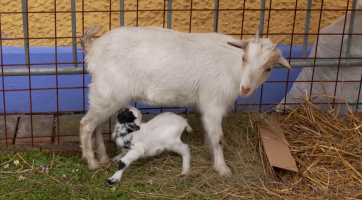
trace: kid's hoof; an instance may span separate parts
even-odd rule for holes
[[[106,179],[106,181],[105,182],[110,185],[113,185],[117,183],[117,181],[115,181],[112,179]]]

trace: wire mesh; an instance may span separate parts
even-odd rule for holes
[[[135,26],[154,25],[174,29],[174,23],[181,20],[186,28],[175,27],[184,32],[209,32],[213,31],[227,34],[239,39],[251,38],[255,33],[251,32],[256,25],[260,25],[260,37],[287,37],[290,42],[285,46],[289,48],[287,57],[290,63],[295,60],[312,61],[313,73],[310,81],[299,81],[295,80],[298,73],[283,72],[278,78],[270,79],[263,84],[256,92],[259,96],[257,101],[249,102],[248,105],[258,107],[259,111],[279,103],[280,101],[270,98],[270,94],[266,95],[267,88],[274,87],[282,88],[285,97],[292,84],[298,82],[311,82],[310,96],[313,90],[313,83],[321,81],[314,79],[314,70],[321,61],[334,59],[337,64],[337,76],[335,81],[322,80],[326,83],[335,83],[335,95],[337,90],[337,83],[341,82],[338,77],[340,67],[346,64],[360,61],[361,57],[352,57],[348,54],[342,58],[342,46],[344,38],[348,35],[348,47],[346,52],[350,52],[351,38],[362,33],[352,33],[353,23],[348,32],[336,33],[319,33],[321,29],[333,21],[326,22],[323,16],[329,17],[331,13],[336,13],[335,19],[345,16],[350,12],[356,12],[356,0],[347,0],[343,6],[332,6],[331,0],[309,1],[301,6],[303,2],[296,0],[292,2],[280,0],[261,0],[258,8],[251,6],[252,0],[246,0],[237,2],[226,0],[191,0],[187,3],[175,0],[148,0],[149,5],[159,5],[152,8],[137,0],[129,0],[126,5],[124,0],[109,0],[98,7],[89,5],[97,1],[69,0],[69,8],[58,7],[60,0],[53,0],[51,7],[44,9],[28,9],[36,2],[28,0],[19,0],[20,8],[8,9],[0,4],[0,32],[4,32],[4,27],[16,21],[7,20],[14,16],[21,15],[22,36],[3,37],[0,33],[1,76],[2,111],[4,134],[0,136],[0,142],[7,146],[15,144],[16,140],[29,139],[32,146],[38,138],[52,138],[50,143],[61,144],[61,137],[78,136],[77,132],[70,134],[62,134],[60,128],[62,115],[73,114],[85,114],[87,110],[88,83],[90,82],[90,76],[86,73],[85,57],[84,53],[80,53],[76,43],[78,35],[83,35],[87,26],[91,23],[89,15],[102,15],[100,21],[108,24],[107,31],[119,26]],[[318,41],[320,35],[341,35],[341,45],[339,57],[317,58]],[[35,15],[49,14],[53,15],[53,19],[54,35],[48,34],[38,37],[31,33],[35,31],[33,25],[29,30],[29,24],[33,24]],[[54,60],[46,63],[32,56],[33,40],[40,40],[53,41]],[[33,117],[37,115],[54,115],[54,129],[50,135],[34,136],[34,122]],[[8,129],[10,116],[18,116],[17,127],[20,123],[19,118],[24,115],[30,115],[30,135],[21,137],[17,133],[19,126],[15,129],[16,134],[11,135]],[[160,113],[166,111],[171,111],[187,113],[194,111],[190,108],[165,106],[153,107],[132,103],[144,113]],[[13,62],[4,61],[4,55],[11,51],[8,47],[23,41],[21,46],[24,50],[20,58]],[[22,110],[9,106],[14,95],[19,93],[25,95],[24,97],[18,95],[17,98],[28,100],[28,108]],[[293,16],[289,20],[288,31],[284,28],[278,28],[277,15]],[[63,95],[67,93],[75,94],[75,90],[77,94],[73,97],[69,97],[69,102],[74,101],[81,102],[74,106],[65,106]],[[72,59],[66,59],[61,56],[63,50],[60,45],[68,41],[72,51],[65,56]],[[68,20],[71,31],[68,35],[59,30],[60,22]],[[37,75],[50,76],[49,80],[54,80],[53,84],[38,84]],[[316,41],[316,50],[314,57],[307,57],[307,46]],[[361,92],[362,76],[360,80],[346,80],[342,82],[351,82],[359,84],[356,108],[360,105],[359,98]],[[293,56],[296,40],[301,40],[301,55]],[[109,119],[103,134],[107,136],[109,140],[113,122]],[[233,107],[234,112],[240,111],[240,107],[244,106],[244,100],[237,99]],[[39,105],[48,102],[55,106],[45,110],[38,109]],[[74,67],[78,75],[68,74],[63,70],[70,66]],[[26,77],[28,83],[24,86],[17,86],[16,81]],[[55,69],[48,73],[36,72],[44,67]],[[213,20],[211,27],[207,27],[200,31],[200,26]],[[226,23],[233,17],[239,17],[237,24]],[[44,95],[47,91],[54,92],[55,99]],[[311,28],[311,19],[317,24],[317,28],[310,32]],[[178,13],[187,13],[183,18],[172,18]],[[70,78],[76,82],[77,86],[71,86],[67,83]],[[45,93],[41,97],[46,100],[38,102],[39,93]],[[287,103],[285,98],[284,106],[294,104]],[[259,13],[259,18],[255,17],[253,13]],[[305,24],[301,26],[299,22],[304,20]],[[6,73],[17,70],[24,71],[20,72]],[[155,17],[156,13],[162,13],[159,17]],[[36,28],[42,29],[41,23]],[[333,99],[333,106],[338,105]],[[148,23],[152,17],[152,24]],[[63,17],[69,15],[69,19]],[[8,81],[12,80],[15,84]],[[346,26],[346,17],[344,27]]]

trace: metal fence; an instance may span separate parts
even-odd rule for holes
[[[362,66],[362,58],[351,57],[349,53],[352,45],[352,37],[355,35],[362,35],[362,33],[353,33],[354,19],[356,10],[357,0],[346,0],[346,8],[338,9],[328,9],[324,8],[324,1],[322,0],[320,8],[312,8],[312,0],[307,0],[307,8],[298,8],[298,0],[289,2],[296,5],[294,9],[272,8],[272,0],[269,0],[269,5],[266,9],[266,0],[262,0],[259,9],[245,7],[247,0],[243,0],[241,9],[220,8],[220,0],[215,0],[214,9],[193,9],[193,0],[190,0],[190,9],[172,9],[173,1],[169,0],[164,1],[164,9],[160,10],[151,10],[139,9],[138,4],[140,0],[133,0],[137,2],[137,9],[125,9],[125,4],[124,0],[119,0],[120,4],[120,8],[115,8],[111,7],[111,2],[117,0],[109,0],[109,10],[84,10],[84,0],[82,0],[82,11],[76,10],[76,0],[70,0],[71,11],[57,11],[56,0],[54,0],[54,10],[50,11],[28,11],[29,4],[28,0],[21,0],[22,7],[22,11],[0,12],[0,33],[1,31],[1,16],[12,14],[22,14],[24,34],[22,38],[0,38],[0,43],[2,87],[0,91],[2,95],[4,113],[0,114],[3,116],[4,135],[0,139],[6,146],[11,145],[17,139],[22,139],[31,138],[31,144],[34,145],[34,138],[38,138],[33,133],[33,116],[39,114],[51,114],[56,116],[55,134],[38,137],[50,137],[57,138],[56,142],[58,145],[61,137],[77,136],[77,133],[65,135],[59,134],[59,117],[64,114],[73,113],[78,113],[82,114],[86,113],[87,89],[85,78],[87,73],[87,69],[84,62],[78,62],[79,56],[77,52],[77,40],[76,26],[82,26],[82,34],[85,30],[84,13],[97,12],[119,13],[120,26],[124,26],[125,12],[132,12],[137,13],[137,26],[138,24],[138,13],[144,11],[160,11],[164,13],[163,26],[172,29],[172,13],[179,11],[190,11],[190,26],[189,30],[191,33],[191,21],[193,12],[202,11],[210,11],[214,12],[214,20],[213,31],[218,32],[219,13],[226,10],[243,11],[242,23],[240,25],[240,34],[230,34],[241,38],[255,34],[253,33],[244,33],[244,12],[249,11],[260,12],[260,18],[259,27],[260,37],[267,37],[272,35],[291,36],[290,50],[288,58],[292,68],[313,67],[325,67],[336,66],[338,70],[342,67],[357,66]],[[348,32],[338,33],[327,33],[323,35],[341,35],[342,44],[344,35],[348,35],[347,44],[347,52],[346,57],[323,58],[307,57],[308,38],[312,35],[317,36],[321,35],[319,32],[321,28],[321,20],[324,12],[343,11],[346,15],[350,12],[352,13]],[[54,13],[55,21],[54,25],[55,29],[55,33],[54,37],[41,37],[41,39],[55,39],[55,63],[40,63],[32,62],[29,51],[29,40],[36,38],[29,37],[29,14],[33,13]],[[39,90],[56,90],[56,96],[57,106],[56,112],[51,111],[47,112],[33,112],[32,92]],[[69,90],[72,89],[79,89],[83,91],[83,110],[64,111],[59,109],[59,90]],[[6,93],[12,91],[24,91],[29,92],[30,100],[30,112],[13,113],[6,110]],[[281,12],[283,11],[294,12],[294,18],[290,20],[293,25],[292,33],[271,33],[269,30],[270,13],[275,11]],[[19,61],[19,64],[4,64],[3,59],[4,47],[3,42],[12,40],[24,40],[25,65]],[[18,115],[30,115],[30,137],[10,136],[7,124],[9,116]],[[72,37],[57,37],[57,13],[69,13],[71,17]],[[72,56],[73,62],[58,62],[58,55],[57,39],[72,39]],[[56,83],[56,87],[31,88],[31,81],[34,76],[55,75]],[[58,86],[58,77],[62,75],[73,75],[76,74],[81,75],[83,85],[80,87],[62,87]],[[5,77],[28,77],[29,83],[29,87],[24,89],[6,89],[4,81]],[[293,36],[304,36],[302,50],[302,57],[292,57]],[[300,11],[306,12],[305,21],[304,33],[299,33],[295,32],[295,27],[296,17]],[[318,32],[314,33],[310,33],[310,28],[311,12],[319,12]],[[286,83],[286,88],[282,88],[286,95],[289,87],[287,86],[299,81],[289,81],[289,71],[285,81],[270,80],[265,83]],[[250,105],[267,106],[272,103],[263,103],[263,97],[264,83],[261,87],[260,101]],[[172,109],[169,107],[153,107],[151,108],[140,108],[140,110],[146,110],[155,109],[161,112],[166,109]],[[82,24],[76,24],[76,14],[82,14]],[[109,134],[111,131],[111,122],[109,121],[108,131],[103,134]],[[267,27],[265,31],[265,15],[268,14]],[[362,79],[360,80],[349,80],[349,82],[354,82],[362,84]],[[243,103],[236,101],[235,108]],[[331,82],[339,83],[338,76],[336,80]],[[182,108],[187,113],[187,108]],[[83,61],[85,56],[83,53],[82,57]],[[318,47],[318,36],[316,42]],[[360,95],[361,86],[358,91]],[[312,80],[307,82],[317,82]],[[344,25],[346,27],[346,19]]]

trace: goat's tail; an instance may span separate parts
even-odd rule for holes
[[[91,47],[92,43],[92,38],[101,31],[102,27],[102,26],[97,24],[94,24],[90,25],[83,36],[84,37],[79,36],[80,42],[82,49],[83,52],[88,52]]]
[[[186,120],[186,130],[188,133],[192,133],[193,131],[193,130],[187,122]]]

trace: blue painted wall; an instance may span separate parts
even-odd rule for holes
[[[8,90],[14,90],[29,89],[29,77],[25,76],[18,76],[14,77],[4,77],[5,103],[6,113],[26,113],[30,112],[30,95],[29,91],[5,91]],[[57,98],[55,89],[49,89],[45,90],[31,90],[32,112],[57,112]],[[83,89],[58,89],[59,111],[79,111],[83,110]],[[277,103],[281,101],[285,94],[286,88],[286,83],[265,83],[263,91],[263,99],[262,103]],[[55,47],[30,47],[30,63],[55,63]],[[15,64],[25,64],[25,55],[23,47],[9,47],[3,46],[3,61],[4,65]],[[31,88],[56,88],[56,75],[49,76],[34,76],[30,77]],[[83,87],[83,75],[58,75],[58,87]],[[57,62],[60,63],[72,62],[72,47],[57,47]],[[285,69],[274,69],[268,81],[286,81],[288,71]],[[302,46],[293,46],[291,57],[302,57]],[[292,81],[296,79],[302,68],[295,68],[289,75],[289,80]],[[289,57],[290,46],[278,46],[282,52],[284,57]],[[3,92],[0,92],[0,113],[4,113],[4,109]],[[254,103],[260,103],[261,87],[255,93]],[[84,85],[86,86],[91,82],[91,75],[84,75]],[[88,89],[85,89],[85,109],[88,110],[88,101],[87,99]],[[78,49],[78,62],[82,62],[83,57],[82,53]],[[0,90],[2,91],[3,87],[3,77],[0,77]],[[143,112],[158,113],[160,110],[148,110]],[[38,67],[51,66],[53,65],[33,65],[30,67]],[[150,107],[145,105],[137,104],[138,107],[143,108]],[[245,99],[239,97],[238,102],[244,102]],[[309,45],[307,54],[308,56],[312,47]],[[184,111],[184,109],[174,110],[170,111],[177,112]],[[288,92],[292,85],[291,82],[288,86]],[[61,66],[73,66],[72,64],[68,65],[61,64]],[[4,66],[4,68],[12,68],[12,66]],[[263,110],[269,106],[262,106]],[[250,102],[252,96],[247,99]],[[17,67],[27,67],[25,65]]]

